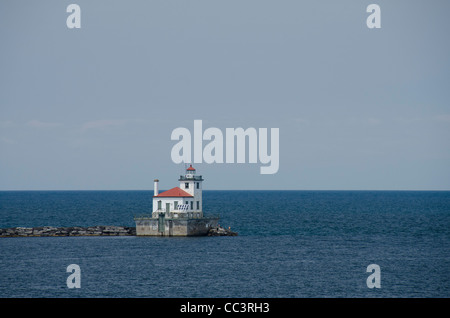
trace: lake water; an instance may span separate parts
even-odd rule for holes
[[[221,214],[220,224],[240,233],[235,237],[60,237],[0,238],[0,297],[103,297],[202,298],[233,297],[237,298],[350,297],[450,297],[450,191],[203,191],[204,213]],[[151,211],[153,191],[2,191],[0,195],[0,227],[71,226],[113,225],[134,226],[133,216]],[[78,264],[81,270],[81,289],[68,289],[66,267],[71,264]],[[369,264],[379,264],[381,288],[368,288],[366,281],[370,274],[366,270]]]

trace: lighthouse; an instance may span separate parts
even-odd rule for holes
[[[163,192],[159,192],[159,179],[154,179],[154,186],[152,210],[151,215],[135,216],[136,228],[137,235],[164,236],[179,236],[206,235],[209,229],[218,225],[219,216],[210,216],[206,217],[203,212],[203,205],[202,184],[204,180],[202,176],[196,174],[196,169],[190,165],[185,171],[184,175],[180,175],[179,180],[179,186],[175,187]]]
[[[195,167],[194,169],[191,164],[186,170],[185,176],[181,175],[179,179],[180,184],[180,188],[193,196],[193,200],[191,200],[188,207],[190,211],[195,211],[202,212],[202,181],[204,181],[201,175],[197,177]]]
[[[180,218],[199,218],[203,217],[202,206],[202,182],[204,179],[200,176],[196,175],[196,170],[191,165],[186,170],[184,175],[181,175],[179,179],[180,185],[169,190],[159,193],[158,188],[158,179],[154,179],[154,187],[153,206],[152,217],[158,217],[160,213],[164,213],[165,217]]]

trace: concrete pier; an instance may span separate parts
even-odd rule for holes
[[[136,235],[139,236],[206,236],[211,228],[217,228],[219,217],[184,218],[176,218],[166,217],[164,213],[161,213],[160,217],[156,218],[149,216],[145,216],[135,217],[134,219],[136,223]]]

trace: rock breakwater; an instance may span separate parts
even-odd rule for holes
[[[60,227],[44,226],[42,227],[22,227],[0,228],[0,237],[51,237],[74,236],[136,236],[136,227],[114,226],[101,226],[79,227]],[[212,228],[208,231],[207,236],[237,236],[237,233],[219,226]]]
[[[24,227],[2,228],[0,230],[0,237],[22,237],[65,236],[132,236],[136,235],[136,231],[135,227],[113,226],[101,226],[79,227],[60,227],[44,226],[42,227]]]
[[[236,232],[234,232],[229,229],[224,228],[220,226],[209,229],[207,236],[236,236],[239,234]]]

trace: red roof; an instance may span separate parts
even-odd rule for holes
[[[195,170],[192,166],[191,164],[189,168],[187,168],[187,171],[195,171]]]
[[[192,195],[183,190],[178,187],[176,187],[161,193],[153,197],[193,197]]]

